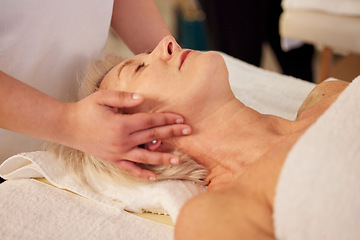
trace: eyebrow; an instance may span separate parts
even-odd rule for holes
[[[124,67],[129,65],[133,63],[135,61],[133,59],[129,59],[125,61],[121,67],[119,67],[118,71],[118,75],[120,78],[120,74],[122,70]]]
[[[121,72],[123,69],[125,67],[133,63],[134,62],[136,61],[133,59],[129,59],[125,61],[121,67],[119,67],[118,72],[118,76],[120,77]],[[148,55],[151,54],[152,51],[147,51],[144,53]]]

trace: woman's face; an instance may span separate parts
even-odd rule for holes
[[[217,99],[217,98],[232,95],[228,81],[228,72],[223,58],[217,53],[213,52],[201,53],[193,50],[183,49],[178,45],[173,37],[168,36],[163,39],[151,53],[146,53],[137,55],[121,63],[113,68],[104,78],[99,88],[140,93],[144,95],[145,99],[144,103],[137,107],[128,111],[128,113],[137,112],[176,112],[183,115],[187,115],[192,111],[198,111],[201,106],[205,104],[209,104]]]

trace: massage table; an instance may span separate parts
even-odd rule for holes
[[[0,185],[0,235],[2,240],[31,239],[120,239],[143,239],[152,240],[173,239],[174,224],[178,212],[186,200],[204,191],[203,186],[181,185],[180,181],[171,181],[167,183],[156,183],[146,194],[154,193],[150,197],[143,195],[139,196],[144,203],[166,195],[169,200],[161,205],[165,211],[162,215],[151,213],[142,213],[136,209],[132,210],[132,201],[125,203],[118,200],[86,192],[78,188],[70,188],[73,186],[66,175],[59,174],[57,166],[49,164],[48,158],[41,162],[37,157],[37,152],[12,157],[0,166],[0,175],[7,180]],[[245,104],[264,114],[273,114],[291,120],[295,119],[298,108],[315,85],[302,80],[261,69],[245,63],[226,54],[222,54],[228,67],[231,86],[236,96]],[[163,189],[165,185],[172,188],[168,193],[154,194]],[[131,195],[131,188],[128,193],[120,197],[126,202],[127,195]]]
[[[337,53],[348,57],[359,63],[360,45],[360,1],[356,0],[345,0],[341,1],[337,0],[282,0],[282,6],[284,10],[281,16],[279,24],[280,34],[282,38],[297,39],[316,46],[322,50],[320,69],[320,73],[317,82],[320,82],[329,77],[329,73],[331,69],[333,53]],[[358,70],[352,77],[351,80],[358,75]]]

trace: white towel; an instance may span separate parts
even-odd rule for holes
[[[282,240],[290,239],[295,240],[305,239],[310,240],[336,240],[340,239],[355,240],[360,239],[360,113],[360,75],[350,85],[318,120],[306,132],[298,141],[290,152],[284,165],[279,180],[276,193],[274,211],[275,230],[277,239]]]
[[[94,192],[83,186],[69,176],[65,171],[60,161],[56,161],[50,153],[43,151],[24,153],[13,156],[6,160],[0,167],[0,175],[5,179],[38,178],[46,178],[50,183],[59,188],[65,189],[95,201],[101,204],[119,209],[123,209],[137,213],[148,212],[165,214],[169,214],[174,223],[183,204],[189,199],[206,190],[204,186],[187,181],[177,181],[173,180],[157,182],[140,182],[131,186],[125,185],[116,185],[108,184],[106,188],[99,193]]]
[[[327,12],[336,14],[356,16],[360,16],[360,0],[283,0],[282,5],[284,9],[315,10]]]

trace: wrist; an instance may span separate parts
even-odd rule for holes
[[[72,127],[76,118],[74,116],[74,107],[75,103],[61,102],[60,102],[57,107],[58,109],[55,118],[54,117],[55,122],[53,130],[54,130],[52,135],[51,137],[51,141],[57,143],[68,146],[74,145],[71,142],[75,140],[74,136],[76,135],[74,131],[77,130]]]

